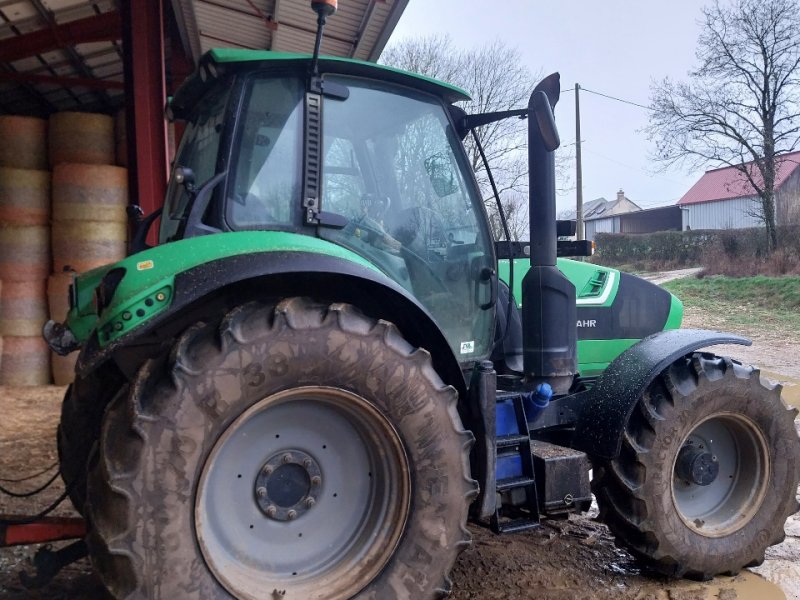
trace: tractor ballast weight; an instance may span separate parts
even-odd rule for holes
[[[762,561],[766,547],[781,540],[784,519],[798,509],[794,494],[800,477],[800,443],[779,388],[760,378],[758,370],[699,350],[717,343],[750,343],[739,336],[678,328],[682,314],[681,301],[656,286],[610,268],[565,259],[566,254],[589,255],[589,244],[556,240],[567,228],[555,221],[554,151],[559,143],[553,112],[559,93],[559,75],[548,76],[533,92],[527,108],[468,116],[453,104],[469,96],[450,84],[375,64],[318,55],[323,25],[336,8],[333,0],[314,0],[319,23],[314,55],[213,49],[176,93],[168,112],[187,121],[161,217],[160,246],[143,247],[153,215],[140,219],[131,257],[74,278],[66,322],[47,324],[44,334],[53,351],[80,351],[76,381],[65,394],[58,440],[62,475],[75,508],[89,518],[88,545],[94,566],[113,596],[235,598],[435,598],[449,592],[449,570],[468,541],[467,514],[498,532],[521,531],[591,506],[590,486],[598,501],[600,518],[637,558],[666,575],[706,578]],[[492,241],[483,199],[461,140],[474,129],[510,116],[528,118],[531,242]]]

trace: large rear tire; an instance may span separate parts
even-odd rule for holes
[[[476,483],[469,477],[468,454],[473,437],[462,428],[456,408],[456,392],[437,377],[427,351],[411,348],[392,324],[367,318],[350,305],[323,306],[298,297],[268,308],[253,303],[232,310],[217,327],[199,324],[184,332],[168,359],[145,363],[127,397],[118,397],[109,407],[102,427],[98,459],[89,476],[89,546],[93,561],[108,589],[117,597],[191,598],[434,598],[449,592],[448,574],[460,550],[470,542],[465,526],[468,504],[476,493]]]
[[[115,394],[124,386],[121,379],[101,370],[83,378],[78,377],[66,390],[61,410],[61,417],[57,432],[57,445],[59,460],[60,474],[73,505],[80,514],[84,515],[84,504],[86,499],[87,469],[90,453],[99,437],[102,418],[107,406]]]
[[[793,422],[798,410],[787,408],[780,398],[780,387],[763,383],[758,371],[724,358],[698,353],[674,364],[658,377],[641,398],[626,427],[620,456],[596,466],[593,487],[600,510],[600,519],[607,524],[619,542],[650,567],[669,576],[707,579],[721,573],[736,573],[743,567],[763,563],[766,548],[783,540],[785,519],[799,509],[795,496],[800,476],[800,442]]]

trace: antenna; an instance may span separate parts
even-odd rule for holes
[[[311,6],[318,16],[317,22],[318,28],[317,28],[315,44],[311,66],[311,73],[312,77],[317,77],[319,73],[318,70],[318,61],[323,31],[327,18],[336,12],[337,8],[337,0],[311,0]]]

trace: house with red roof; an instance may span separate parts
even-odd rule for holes
[[[755,189],[742,172],[737,167],[725,167],[708,171],[687,192],[677,203],[683,213],[683,229],[720,229],[758,227],[763,225],[760,200]],[[776,212],[776,222],[778,226],[794,223],[800,223],[800,151],[781,155],[777,167],[775,188]],[[761,175],[756,172],[754,178],[758,181]],[[745,163],[747,167],[754,168],[753,163]]]

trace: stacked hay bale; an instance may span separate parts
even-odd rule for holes
[[[0,116],[0,236],[0,340],[0,385],[42,385],[50,382],[49,350],[41,335],[41,328],[47,317],[45,286],[50,260],[49,234],[50,202],[50,173],[46,170],[46,122],[42,119],[12,116]]]
[[[124,258],[126,253],[128,188],[126,169],[115,166],[114,118],[105,115],[65,112],[51,115],[49,127],[49,149],[50,163],[53,168],[52,191],[53,221],[52,226],[53,272],[47,285],[51,318],[62,322],[67,310],[67,292],[73,272],[81,273]],[[71,381],[77,355],[73,353],[67,357],[53,356],[53,374],[56,383],[62,385]]]

